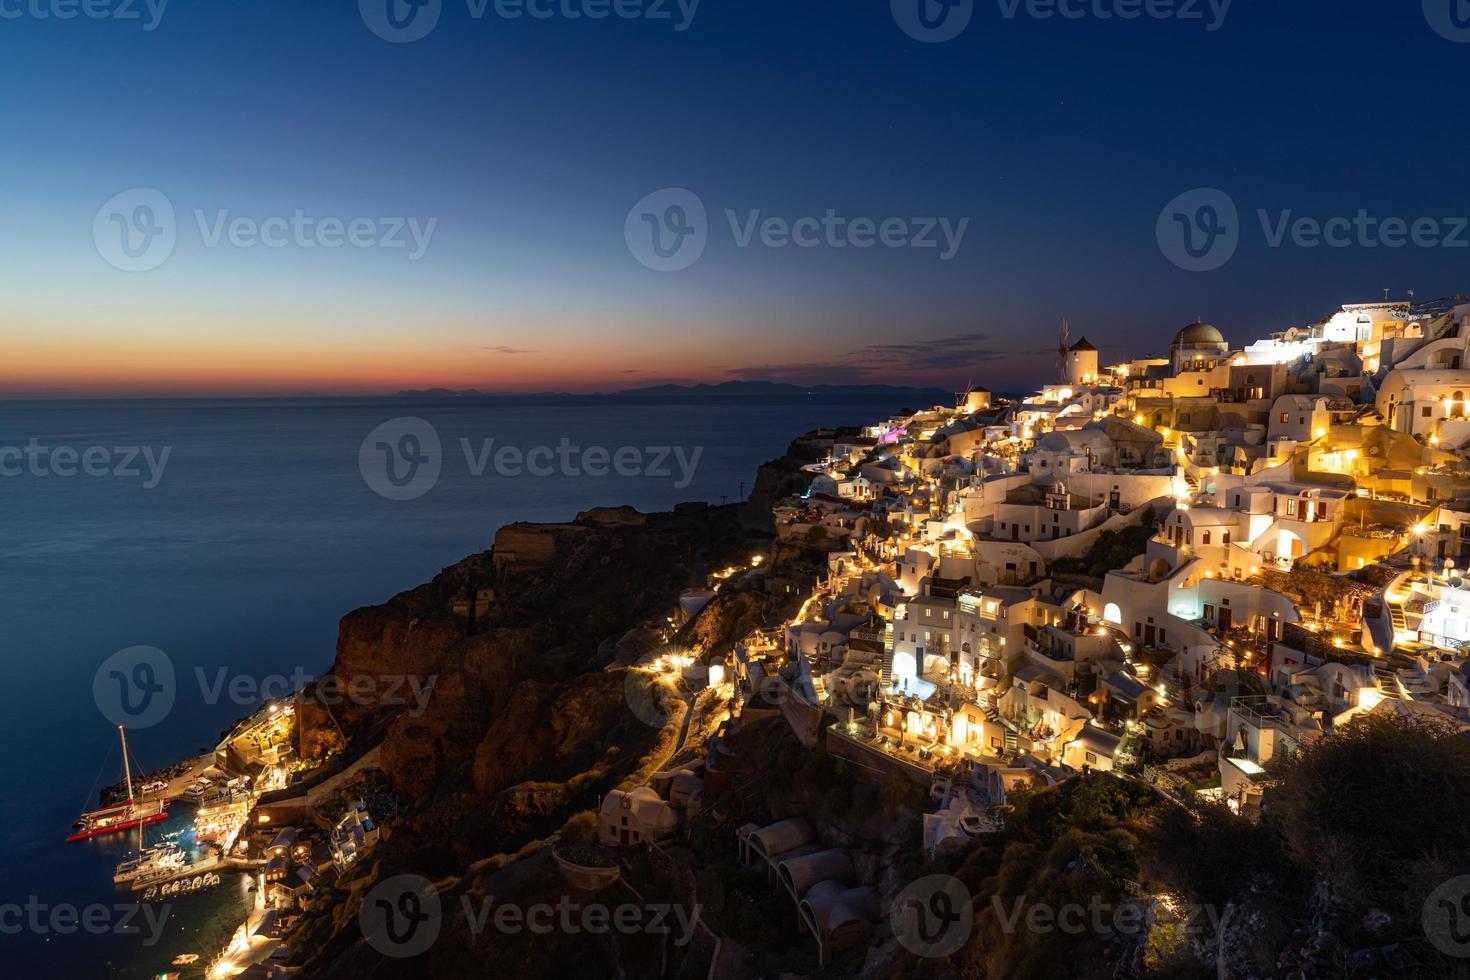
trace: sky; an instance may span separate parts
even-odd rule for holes
[[[1443,4],[1151,0],[1161,16],[1117,17],[1140,0],[1060,0],[1076,17],[1044,16],[1055,0],[806,0],[452,0],[347,0],[214,2],[87,0],[96,16],[63,17],[70,0],[0,0],[0,398],[184,395],[366,394],[438,386],[498,391],[597,391],[656,383],[768,378],[799,383],[979,384],[1010,391],[1050,379],[1060,320],[1101,348],[1104,362],[1159,352],[1179,326],[1203,317],[1238,344],[1325,316],[1344,303],[1470,291],[1467,181],[1470,34]],[[1386,219],[1425,223],[1417,240],[1388,247]],[[1333,245],[1313,238],[1299,221],[1340,222]],[[634,16],[585,17],[615,7]]]

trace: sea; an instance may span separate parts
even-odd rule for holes
[[[219,887],[140,910],[131,894],[113,890],[112,869],[138,846],[138,831],[65,844],[79,811],[97,806],[99,789],[122,776],[105,663],[121,651],[147,646],[163,652],[174,671],[172,707],[128,733],[130,754],[149,771],[210,750],[222,733],[286,682],[320,673],[332,663],[339,617],[426,581],[441,569],[489,545],[497,528],[513,521],[563,521],[593,506],[625,504],[660,511],[682,501],[733,502],[749,492],[759,464],[781,454],[793,438],[817,426],[870,424],[905,407],[902,394],[827,395],[760,397],[661,396],[416,397],[207,400],[0,401],[0,657],[9,672],[0,723],[0,943],[6,976],[151,977],[166,972],[179,954],[199,953],[198,975],[244,919],[251,899],[246,875],[227,874]],[[167,823],[148,829],[149,843],[169,832],[187,846],[190,808],[180,802]]]

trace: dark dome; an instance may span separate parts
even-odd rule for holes
[[[1225,339],[1219,330],[1212,325],[1202,322],[1198,322],[1188,325],[1176,335],[1173,341],[1174,346],[1203,346],[1217,344],[1225,345]]]

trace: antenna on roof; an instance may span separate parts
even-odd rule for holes
[[[1386,302],[1389,300],[1390,288],[1383,288],[1384,296],[1384,301]]]

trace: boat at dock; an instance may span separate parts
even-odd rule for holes
[[[189,894],[219,885],[224,879],[214,869],[221,866],[218,858],[209,857],[193,863],[159,869],[151,874],[133,879],[129,887],[135,892],[145,892],[144,900],[148,900],[146,893],[150,892],[160,899]]]
[[[165,798],[148,801],[135,798],[125,732],[123,726],[118,726],[122,747],[124,776],[127,795],[126,801],[82,813],[73,826],[73,833],[65,839],[68,843],[125,830],[166,819],[168,802]]]
[[[185,852],[175,844],[166,843],[149,848],[145,848],[139,856],[122,862],[117,867],[113,879],[115,885],[122,886],[140,878],[152,878],[163,872],[183,868],[188,861]]]

